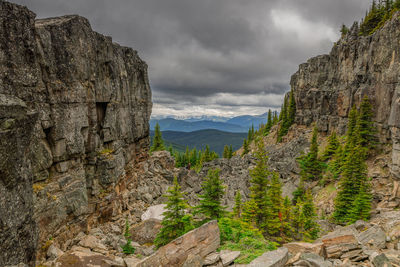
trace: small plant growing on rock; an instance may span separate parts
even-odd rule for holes
[[[125,228],[124,236],[126,240],[126,244],[120,247],[123,249],[123,253],[126,254],[131,255],[129,254],[134,254],[135,250],[131,243],[133,241],[130,238],[131,235],[129,230],[130,230],[128,219],[126,219]]]

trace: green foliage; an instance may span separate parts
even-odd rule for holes
[[[296,205],[298,201],[304,201],[305,189],[304,185],[304,181],[301,177],[299,185],[295,191],[294,190],[292,194],[293,196],[293,205]]]
[[[288,97],[285,97],[282,109],[281,108],[280,119],[281,123],[278,132],[277,141],[280,142],[282,141],[282,137],[286,135],[287,134],[290,127],[294,122],[295,118],[296,108],[294,93],[292,89]]]
[[[123,253],[128,255],[133,254],[134,254],[135,250],[131,243],[133,241],[130,238],[131,234],[130,233],[130,229],[128,219],[126,219],[125,225],[125,229],[124,236],[126,240],[126,244],[122,246],[121,247],[123,251]]]
[[[249,153],[249,144],[246,138],[245,140],[244,138],[243,143],[243,150],[241,155],[243,156]]]
[[[204,162],[207,162],[215,159],[218,158],[218,154],[216,152],[212,151],[206,149],[205,151],[197,150],[195,148],[189,151],[188,147],[185,153],[181,153],[177,151],[173,151],[172,154],[175,159],[175,166],[179,168],[180,167],[188,167],[190,162],[191,169],[192,167],[196,170],[200,170]]]
[[[340,143],[336,133],[336,131],[332,131],[332,132],[328,139],[328,144],[325,150],[322,155],[321,159],[322,161],[326,161],[332,158],[336,152],[340,145]]]
[[[349,31],[348,27],[344,24],[342,24],[342,26],[340,30],[341,34],[342,37],[346,35]]]
[[[199,196],[199,205],[195,207],[195,214],[200,214],[204,217],[203,222],[206,222],[215,219],[219,219],[223,217],[226,213],[225,207],[221,203],[223,197],[225,193],[225,189],[219,176],[220,169],[213,170],[209,170],[207,176],[204,180],[201,187],[202,187],[203,194]]]
[[[239,218],[241,217],[242,209],[243,209],[242,204],[242,198],[241,194],[239,190],[237,190],[235,196],[235,204],[233,208],[233,214],[235,218]]]
[[[155,126],[155,132],[152,143],[154,143],[153,144],[150,149],[150,152],[159,151],[165,150],[164,142],[162,138],[162,136],[159,124],[157,123]]]
[[[226,144],[224,147],[223,156],[223,158],[229,158],[229,148]]]
[[[377,30],[383,27],[386,21],[391,19],[394,12],[398,11],[400,8],[400,1],[396,0],[394,3],[390,0],[380,1],[378,3],[374,0],[373,0],[372,4],[361,23],[359,31],[359,35],[367,36],[373,34]]]
[[[267,190],[269,183],[269,176],[272,174],[269,169],[268,164],[268,157],[261,139],[257,144],[257,150],[255,154],[256,160],[256,166],[250,171],[251,181],[250,179],[251,185],[250,189],[251,193],[250,197],[256,205],[256,223],[258,227],[264,227],[267,219],[268,214],[268,210],[271,204],[268,198],[267,194]]]
[[[348,215],[347,219],[350,224],[354,223],[358,220],[362,220],[366,221],[370,219],[371,204],[372,198],[370,191],[369,185],[367,184],[363,184],[360,189],[352,205],[352,207]]]
[[[184,199],[179,185],[175,176],[173,185],[169,188],[166,195],[167,201],[166,211],[163,213],[164,217],[161,223],[162,227],[160,231],[157,235],[154,243],[158,248],[166,244],[180,236],[186,233],[194,228],[191,215],[187,214],[185,210],[189,207]]]
[[[228,153],[228,157],[229,159],[233,157],[233,149],[231,144],[229,147]]]
[[[272,111],[269,108],[268,113],[267,122],[264,128],[264,136],[267,136],[270,132],[271,129],[273,125]]]
[[[258,208],[257,204],[254,199],[250,199],[243,204],[243,210],[241,215],[241,219],[245,222],[255,227],[257,226],[257,222]]]
[[[318,158],[318,130],[316,126],[315,126],[313,130],[313,133],[311,141],[310,149],[309,153],[298,158],[298,162],[300,166],[301,172],[301,176],[304,181],[308,181],[319,180],[322,176],[322,172],[325,166],[322,161],[321,162]]]
[[[375,143],[375,134],[376,130],[373,123],[372,118],[373,117],[372,106],[367,96],[365,96],[362,101],[360,105],[360,109],[356,127],[358,128],[357,143],[362,147],[368,150],[372,149]]]
[[[219,222],[220,233],[221,243],[222,244],[220,249],[225,249],[237,251],[242,252],[239,258],[235,260],[235,263],[245,264],[249,263],[253,260],[267,251],[276,249],[277,244],[270,242],[266,241],[260,231],[253,227],[248,223],[241,220],[228,218],[222,218]]]
[[[302,216],[304,219],[304,226],[303,234],[304,232],[303,240],[310,242],[318,238],[318,236],[320,229],[320,228],[317,222],[316,224],[317,215],[315,211],[315,207],[313,201],[312,196],[310,192],[306,192],[305,197],[302,208]]]

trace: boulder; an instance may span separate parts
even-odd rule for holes
[[[377,252],[370,256],[370,259],[373,264],[373,266],[378,267],[392,267],[392,265],[390,262],[390,261],[384,253],[380,253],[379,255]]]
[[[376,225],[366,230],[361,232],[357,237],[358,241],[363,245],[368,245],[377,248],[381,249],[386,247],[386,235],[382,228],[380,226]]]
[[[166,211],[165,209],[166,205],[164,204],[158,204],[160,205],[155,205],[150,207],[142,214],[141,219],[143,221],[151,219],[156,219],[161,220],[165,217],[161,214]]]
[[[309,263],[311,265],[309,266],[322,267],[332,267],[332,263],[328,261],[325,261],[324,258],[319,255],[312,253],[303,253],[300,258],[300,259]],[[295,264],[296,266],[296,263]]]
[[[142,245],[146,243],[153,243],[156,236],[160,230],[162,226],[161,221],[157,219],[151,218],[131,227],[130,234],[131,232],[131,239],[136,242],[137,242]]]
[[[140,261],[141,260],[133,256],[129,256],[124,258],[124,261],[126,265],[126,267],[136,267],[137,265]]]
[[[214,253],[211,253],[205,257],[204,262],[203,264],[206,265],[211,265],[217,263],[220,259],[220,254],[216,252],[212,252]]]
[[[342,227],[327,235],[320,238],[321,242],[324,244],[326,256],[328,258],[340,258],[342,254],[354,250],[361,248],[356,237],[357,233],[358,233],[353,225],[345,227]]]
[[[188,259],[190,255],[198,255],[203,258],[212,252],[214,252],[220,245],[220,234],[217,221],[211,221],[198,228],[191,231],[160,248],[152,255],[144,259],[138,263],[137,267],[143,267],[164,266],[175,267],[182,266]]]
[[[107,249],[107,248],[99,239],[92,235],[86,235],[79,243],[79,245],[83,247],[88,248],[94,251],[100,252],[108,250]]]
[[[236,259],[240,256],[240,251],[235,251],[223,250],[220,252],[220,256],[222,264],[224,267],[230,265]]]
[[[73,267],[71,266],[78,267],[97,266],[106,267],[123,267],[122,263],[116,261],[109,257],[107,257],[99,253],[93,252],[73,251],[64,254],[55,261],[55,266],[60,267]]]
[[[47,252],[47,257],[49,260],[53,260],[63,255],[64,253],[63,251],[53,244],[51,244],[48,249]]]
[[[314,243],[298,242],[293,242],[285,244],[284,243],[283,247],[287,248],[290,254],[295,255],[299,253],[307,252],[311,252],[319,255],[323,255],[324,253],[324,249],[323,245],[325,245],[321,242]]]
[[[273,251],[267,252],[262,255],[251,262],[248,266],[251,267],[284,267],[289,258],[289,254],[288,249],[283,247]]]
[[[194,254],[190,254],[187,258],[185,262],[182,266],[183,267],[202,267],[203,265],[203,258],[199,255]]]

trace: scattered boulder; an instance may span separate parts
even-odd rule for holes
[[[48,249],[47,252],[47,257],[49,260],[53,260],[63,255],[64,253],[63,251],[53,244],[51,244]]]
[[[202,267],[203,265],[203,258],[201,256],[197,255],[190,254],[183,265],[181,266],[184,267]]]
[[[133,256],[129,256],[124,258],[124,261],[127,267],[136,267],[137,265],[140,261],[141,260]]]
[[[92,235],[88,235],[84,237],[79,243],[80,246],[91,249],[93,251],[102,252],[107,250],[107,247],[103,244],[101,243],[99,239]]]
[[[276,250],[267,252],[262,255],[251,262],[248,266],[251,267],[284,267],[289,258],[289,252],[287,248],[283,247]]]
[[[212,265],[216,263],[220,260],[220,254],[216,252],[213,252],[206,256],[205,260],[204,258],[204,263],[202,264],[207,265]]]
[[[137,242],[142,245],[148,243],[153,243],[156,236],[162,227],[161,222],[159,219],[151,218],[131,227],[130,231],[132,240]]]
[[[300,258],[300,261],[304,261],[310,264],[306,266],[326,267],[332,267],[332,263],[328,261],[325,261],[324,258],[319,255],[312,253],[303,253]],[[295,265],[299,265],[302,266],[302,265],[296,262]]]
[[[350,251],[359,249],[361,248],[356,237],[357,233],[358,233],[353,225],[349,226],[340,228],[329,234],[325,236],[320,238],[320,239],[324,245],[325,249],[326,257],[329,258],[339,258],[345,253]]]
[[[203,258],[212,252],[214,252],[220,245],[220,234],[217,222],[215,220],[205,224],[198,228],[191,231],[160,248],[152,255],[144,259],[138,263],[137,267],[170,266],[168,267],[182,266],[188,259],[189,255],[198,255]]]
[[[311,252],[320,255],[324,255],[324,249],[323,245],[325,245],[321,242],[314,243],[298,242],[292,242],[290,243],[284,244],[283,247],[287,248],[292,255],[297,255],[295,254],[306,252]]]
[[[380,253],[379,255],[377,252],[370,256],[371,263],[372,262],[375,267],[391,267],[392,265],[389,260],[384,253]]]
[[[236,259],[240,256],[240,251],[235,251],[223,250],[220,252],[220,256],[222,264],[224,267],[229,265],[230,264]]]
[[[107,267],[123,267],[124,265],[114,260],[99,253],[93,252],[71,251],[64,254],[55,261],[55,266],[60,267],[73,267],[71,266],[78,267],[96,266]]]
[[[142,214],[141,219],[143,221],[151,219],[156,219],[161,220],[165,217],[162,215],[165,210],[166,205],[164,204],[158,204],[160,205],[151,206]]]
[[[380,226],[376,225],[366,230],[361,232],[357,237],[358,241],[363,245],[367,245],[381,249],[386,247],[386,235],[382,228]]]

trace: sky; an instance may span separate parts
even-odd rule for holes
[[[24,5],[36,13],[38,18],[51,17],[69,14],[77,14],[88,18],[94,30],[112,37],[114,42],[134,48],[149,66],[149,75],[153,98],[153,116],[198,116],[202,115],[230,117],[247,114],[253,115],[265,113],[269,109],[280,109],[284,93],[290,90],[290,76],[297,71],[299,64],[316,55],[329,53],[333,43],[339,39],[339,29],[343,23],[349,26],[355,21],[361,19],[370,4],[371,0],[10,0],[12,2]]]

